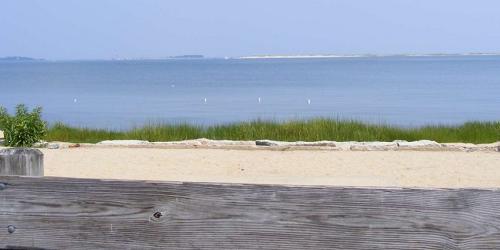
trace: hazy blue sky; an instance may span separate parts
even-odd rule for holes
[[[233,56],[263,54],[355,53],[422,53],[443,52],[450,53],[473,52],[500,52],[500,1],[496,0],[286,0],[139,0],[0,0],[0,56],[18,55],[56,59],[79,59],[126,57],[159,57],[184,54],[203,54],[209,56]]]

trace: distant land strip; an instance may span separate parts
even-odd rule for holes
[[[428,54],[319,54],[297,55],[263,55],[247,56],[237,57],[240,59],[298,59],[305,58],[303,59],[312,58],[347,58],[370,57],[427,57],[450,56],[499,56],[500,53],[449,53],[451,54],[445,53],[432,53]]]

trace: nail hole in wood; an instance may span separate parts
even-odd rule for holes
[[[7,229],[9,233],[10,234],[14,233],[16,230],[15,226],[11,225],[10,225],[6,227],[8,228]]]

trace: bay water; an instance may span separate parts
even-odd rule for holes
[[[385,123],[403,126],[417,126],[429,124],[458,124],[473,120],[485,121],[500,120],[500,56],[419,56],[297,59],[224,59],[154,60],[110,61],[58,61],[0,62],[0,105],[12,111],[16,104],[23,103],[31,107],[42,106],[44,118],[51,123],[60,122],[76,126],[100,128],[125,129],[150,123],[189,123],[201,125],[219,124],[260,119],[278,121],[322,117],[359,120],[374,123]]]

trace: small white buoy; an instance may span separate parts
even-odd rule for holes
[[[204,102],[207,103],[207,98],[204,98]]]
[[[311,100],[309,98],[307,101],[308,105],[312,104],[311,103]]]
[[[73,103],[77,103],[77,99],[75,97],[73,101],[75,102]]]
[[[258,97],[258,103],[261,103],[261,97]]]

